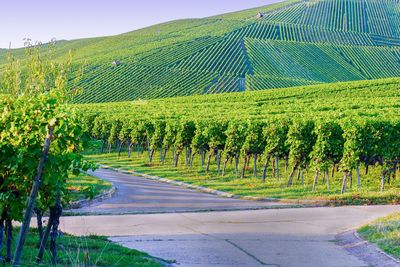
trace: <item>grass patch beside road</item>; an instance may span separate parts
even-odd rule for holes
[[[400,213],[398,213],[393,215],[380,219],[368,225],[363,227],[358,230],[359,233],[363,238],[376,245],[384,251],[400,260]]]
[[[104,192],[112,188],[112,184],[110,182],[100,179],[99,178],[82,173],[81,175],[77,176],[72,176],[67,182],[67,186],[70,193],[68,196],[70,202],[86,199],[92,199]]]
[[[258,178],[252,177],[251,168],[248,171],[245,179],[235,178],[233,165],[228,164],[227,172],[226,176],[217,176],[216,164],[212,164],[209,174],[206,174],[200,164],[200,159],[196,158],[192,170],[181,163],[178,168],[173,167],[171,154],[167,159],[165,165],[159,164],[159,154],[154,155],[154,162],[148,165],[146,153],[139,158],[135,152],[129,159],[125,152],[119,160],[116,153],[104,154],[87,155],[87,158],[101,164],[107,165],[115,168],[119,168],[157,176],[169,179],[206,187],[242,196],[250,196],[267,198],[288,199],[295,200],[302,199],[329,200],[336,205],[351,204],[355,205],[374,204],[393,204],[400,203],[400,179],[395,180],[388,185],[384,193],[380,193],[380,167],[371,168],[368,175],[362,175],[362,190],[358,192],[356,178],[354,178],[352,187],[348,186],[348,192],[342,196],[340,193],[342,182],[342,174],[338,172],[330,182],[330,189],[328,190],[326,183],[321,176],[316,192],[312,192],[313,173],[304,173],[305,182],[304,187],[300,180],[295,179],[293,187],[288,188],[286,185],[289,172],[285,170],[284,166],[280,166],[281,172],[281,179],[272,178],[271,169],[268,170],[267,182],[264,184],[261,180],[262,162],[258,167],[259,173]],[[357,177],[354,172],[353,177]]]
[[[58,266],[62,267],[77,266],[89,266],[108,267],[112,266],[119,267],[133,266],[154,267],[162,266],[147,254],[134,250],[128,249],[108,241],[106,237],[100,237],[96,236],[88,237],[76,237],[64,234],[58,238]],[[36,230],[32,229],[27,239],[23,254],[22,266],[32,267],[35,266],[52,266],[50,259],[50,253],[47,249],[44,259],[43,264],[37,265],[35,261],[38,249],[37,248],[38,239]],[[13,233],[17,237],[19,229],[15,229]],[[5,251],[2,251],[1,255],[5,255]],[[11,264],[6,264],[2,266],[11,266]]]

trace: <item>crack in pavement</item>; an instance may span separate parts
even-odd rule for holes
[[[273,266],[280,267],[280,265],[278,264],[269,264],[262,261],[255,256],[244,249],[232,241],[228,239],[222,239],[233,246],[243,252],[247,255],[252,258],[256,261],[262,265],[267,266]]]
[[[278,264],[269,264],[264,262],[258,258],[254,255],[247,251],[243,248],[238,245],[231,240],[222,238],[220,238],[211,234],[204,233],[187,226],[181,226],[183,227],[194,232],[199,234],[202,235],[213,238],[220,241],[223,241],[229,244],[242,252],[260,264],[264,266],[273,266],[280,267],[280,265]]]

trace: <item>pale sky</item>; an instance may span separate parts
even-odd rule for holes
[[[261,6],[282,1],[282,0],[157,0],[137,0],[0,0],[0,48],[8,48],[10,41],[12,48],[23,47],[23,38],[29,37],[34,41],[46,42],[54,38],[58,40],[114,35],[126,32],[167,21],[185,18],[199,18]]]

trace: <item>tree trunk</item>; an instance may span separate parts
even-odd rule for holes
[[[332,171],[331,172],[331,176],[333,180],[335,176],[335,166],[336,168],[335,164],[333,164]]]
[[[105,143],[102,139],[102,144],[100,152],[103,153],[104,151]]]
[[[186,159],[185,158],[186,162],[186,166],[188,167],[190,163],[190,158],[189,149],[190,148],[186,147],[186,155],[185,153]]]
[[[152,163],[153,159],[153,158],[155,151],[153,148],[150,152],[150,163]]]
[[[202,151],[200,152],[201,156],[201,163],[202,169],[204,167],[205,163],[205,151]]]
[[[382,171],[381,178],[381,192],[384,192],[385,189],[386,171]]]
[[[319,172],[320,171],[316,170],[313,183],[312,191],[314,192],[316,191],[316,187],[318,183],[319,173]]]
[[[177,153],[176,152],[175,157],[174,167],[178,167],[179,159],[179,157],[180,153]]]
[[[44,254],[47,242],[49,238],[50,235],[51,237],[51,244],[50,246],[52,255],[52,261],[56,258],[56,250],[53,250],[53,247],[55,247],[55,241],[58,234],[58,230],[59,220],[62,214],[62,208],[61,204],[60,199],[58,199],[55,206],[51,208],[50,209],[50,214],[47,226],[42,239],[40,245],[37,257],[36,258],[37,263],[40,263],[43,259]],[[53,256],[54,254],[55,256],[54,258]]]
[[[271,174],[272,178],[276,178],[275,173],[276,175],[276,171],[275,166],[276,162],[272,159],[272,168],[271,172],[273,172]]]
[[[227,162],[228,164],[229,158],[230,157],[226,157],[226,158],[223,164],[222,176],[225,176],[226,172]]]
[[[257,159],[258,155],[256,154],[254,154],[253,157],[254,157],[253,168],[253,174],[254,178],[257,178]]]
[[[369,164],[367,164],[365,168],[365,175],[368,175],[369,171]]]
[[[40,243],[43,238],[43,212],[38,209],[34,208],[36,214],[37,220],[37,228],[39,241],[38,242],[38,248],[40,247]]]
[[[160,157],[162,157],[161,161],[164,166],[166,156],[167,154],[167,150],[165,147],[163,150],[162,156]]]
[[[356,168],[357,174],[357,179],[358,191],[361,191],[361,180],[360,167],[358,164]]]
[[[151,163],[152,160],[151,155],[150,141],[149,138],[146,138],[146,142],[148,157],[149,162]]]
[[[347,193],[346,192],[347,182],[348,174],[347,170],[344,174],[344,176],[342,184],[341,194]]]
[[[58,202],[54,208],[54,219],[55,217],[52,227],[50,244],[50,248],[52,257],[51,256],[51,261],[54,266],[57,265],[57,250],[56,241],[59,234],[58,227],[59,227],[60,219],[60,218],[62,214],[62,207],[60,203],[60,201],[58,201]]]
[[[265,164],[264,165],[262,177],[263,183],[267,182],[266,181],[266,176],[269,163],[270,156],[268,155],[266,158]]]
[[[128,158],[132,157],[131,156],[132,150],[132,144],[131,141],[128,145]]]
[[[245,174],[247,163],[247,156],[244,157],[244,162],[242,170],[241,177],[242,179],[245,178]]]
[[[209,171],[210,165],[212,155],[213,154],[209,153],[206,167],[206,173],[210,172]]]
[[[239,175],[239,157],[237,154],[235,157],[235,173],[237,179]]]
[[[55,220],[53,211],[52,213],[50,209],[50,215],[48,221],[42,240],[41,239],[40,244],[38,254],[36,258],[36,262],[39,263],[42,261],[46,247],[48,239],[50,235],[51,230],[53,225],[54,220]]]
[[[192,153],[190,161],[190,168],[192,171],[193,167],[193,163],[195,155],[195,153]]]
[[[12,251],[11,253],[12,247],[12,242],[13,238],[12,233],[13,226],[12,225],[12,221],[9,219],[7,219],[6,222],[6,237],[7,235],[6,244],[6,253],[5,262],[11,262],[12,258]]]
[[[280,157],[276,156],[275,160],[276,164],[275,162],[276,170],[276,177],[279,181],[280,177],[280,173],[279,162],[279,158]]]
[[[285,157],[285,170],[287,173],[289,166],[289,159],[286,155]]]
[[[4,233],[5,228],[4,227],[4,219],[2,218],[0,218],[0,261],[1,263],[3,259],[2,258],[1,253],[3,249]]]
[[[353,176],[352,172],[349,173],[350,183],[350,187],[352,190],[353,186]]]
[[[299,163],[296,162],[294,165],[292,170],[289,176],[288,183],[287,182],[287,187],[291,187],[293,183],[293,178],[296,170],[297,170]]]
[[[35,206],[37,194],[41,183],[41,179],[48,156],[54,129],[53,127],[49,127],[47,135],[45,139],[41,158],[37,169],[37,173],[33,184],[25,213],[22,225],[20,231],[17,243],[14,261],[13,263],[13,267],[19,266],[22,254],[23,248],[25,243],[29,228],[32,216],[33,210]]]
[[[326,170],[326,178],[327,188],[329,192],[330,190],[330,181],[329,170]]]
[[[303,188],[305,186],[304,171],[301,167],[300,169],[301,175],[301,180]]]
[[[217,149],[217,167],[218,165],[217,171],[218,169],[217,173],[218,177],[220,175],[221,167],[221,155],[219,151]]]
[[[120,158],[122,150],[123,142],[120,142],[118,150],[118,160]]]

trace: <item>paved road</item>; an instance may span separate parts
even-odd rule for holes
[[[79,213],[108,214],[146,213],[183,212],[221,210],[255,209],[266,208],[286,205],[282,203],[262,202],[258,202],[234,199],[220,198],[215,195],[201,193],[190,189],[186,189],[176,186],[126,174],[117,173],[106,169],[100,169],[91,174],[93,174],[98,177],[111,182],[116,186],[117,192],[114,197],[93,205],[89,207],[73,211]]]
[[[346,250],[335,243],[336,234],[346,230],[366,223],[376,218],[400,210],[398,206],[376,206],[371,207],[310,208],[292,209],[272,209],[268,210],[165,214],[70,217],[63,218],[61,225],[62,230],[79,235],[92,234],[111,236],[111,240],[128,247],[145,251],[152,255],[167,259],[174,259],[182,266],[274,266],[297,267],[358,267],[370,265],[349,254]]]
[[[217,210],[256,207],[275,204],[226,199],[220,199],[215,196],[184,189],[140,178],[99,169],[96,173],[99,177],[112,181],[119,188],[117,197],[83,210],[88,211],[114,214],[122,212],[164,212],[181,211],[180,213],[63,217],[60,229],[78,235],[96,234],[110,236],[112,240],[125,246],[145,251],[152,255],[167,259],[175,259],[178,266],[265,266],[310,267],[353,267],[370,266],[369,264],[351,255],[335,242],[335,236],[339,233],[366,223],[377,218],[400,210],[399,206],[281,209],[275,209],[182,213],[182,211],[199,211],[211,207]]]

